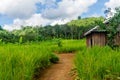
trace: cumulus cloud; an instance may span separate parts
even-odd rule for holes
[[[113,8],[120,7],[120,0],[109,0],[109,2],[106,2],[105,5],[107,8]]]
[[[52,21],[53,22],[49,25],[53,25],[53,26],[57,24],[60,24],[61,25],[66,23],[70,21],[69,19],[60,19],[56,20]]]
[[[36,14],[32,15],[29,19],[20,19],[18,18],[14,20],[12,24],[6,25],[3,26],[3,30],[4,29],[11,31],[15,29],[21,29],[21,26],[37,26],[38,24],[38,26],[42,25],[45,26],[45,25],[50,23],[51,21],[47,19],[42,18],[41,15],[42,14]]]
[[[35,13],[35,12],[37,8],[36,7],[36,3],[40,2],[43,3],[44,3],[44,0],[1,0],[0,3],[0,14],[4,14],[10,17],[17,18],[28,18]]]
[[[54,19],[56,20],[51,20],[43,18],[41,15],[42,14],[36,14],[32,15],[29,19],[20,19],[18,18],[13,21],[13,24],[5,25],[4,24],[3,29],[5,29],[11,31],[17,29],[15,30],[21,29],[21,26],[34,26],[32,27],[38,26],[42,26],[40,25],[45,26],[47,24],[53,25],[60,24],[64,24],[70,21],[68,20],[70,19],[63,19],[65,20],[57,19],[58,20]]]
[[[17,29],[21,29],[22,24],[24,24],[24,21],[23,21],[19,19],[15,19],[12,24],[7,25],[6,23],[3,27],[3,29],[5,29],[9,31],[11,31]]]
[[[92,5],[98,1],[96,0],[88,0],[90,1],[86,0],[63,0],[56,5],[59,7],[55,8],[49,8],[45,9],[42,13],[42,16],[49,19],[54,19],[58,18],[56,19],[60,18],[64,19],[65,18],[69,18],[73,19],[78,18],[76,17],[82,14],[82,13],[87,12],[88,8]]]
[[[28,26],[26,25],[32,26],[41,25],[45,26],[46,24],[50,23],[50,20],[46,19],[41,16],[41,14],[34,14],[32,17],[27,20],[25,20],[25,25]]]
[[[49,24],[53,25],[58,24],[63,24],[73,19],[75,19],[80,15],[88,11],[89,7],[96,3],[98,1],[96,0],[88,0],[90,1],[86,0],[62,0],[58,2],[57,0],[1,0],[0,5],[0,14],[6,15],[13,18],[13,23],[9,24],[5,24],[3,28],[9,30],[18,29],[22,28],[20,27],[21,25],[25,26],[29,26],[44,25]],[[41,4],[39,4],[41,8],[40,13],[36,13],[37,9],[38,9],[36,4],[39,3]]]
[[[106,8],[111,8],[109,13],[107,13],[106,18],[106,19],[110,19],[108,18],[113,17],[116,12],[115,9],[116,7],[120,7],[120,0],[109,0],[109,1],[105,3]]]

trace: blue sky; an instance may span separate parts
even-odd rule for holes
[[[87,17],[95,17],[104,16],[104,10],[108,8],[109,7],[114,8],[120,6],[120,0],[1,0],[0,7],[0,26],[1,24],[3,28],[9,30],[20,29],[22,24],[24,26],[29,26],[44,25],[42,26],[49,24],[53,25],[58,24],[63,24],[70,21],[71,20],[77,19],[77,16],[81,16],[82,18]]]
[[[104,10],[107,9],[105,5],[105,3],[109,1],[110,0],[98,0],[97,3],[96,3],[90,7],[88,12],[83,14],[82,13],[82,17],[86,17],[95,16],[106,16],[104,14]]]

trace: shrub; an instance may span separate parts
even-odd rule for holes
[[[60,60],[59,59],[55,54],[51,54],[50,61],[50,62],[55,63],[56,63]]]

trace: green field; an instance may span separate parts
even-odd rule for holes
[[[120,80],[120,51],[118,50],[113,50],[109,47],[108,46],[104,47],[96,47],[98,46],[88,49],[84,49],[83,51],[79,51],[76,56],[75,61],[75,63],[78,75],[80,80]]]
[[[79,80],[109,80],[107,79],[114,80],[118,80],[120,79],[119,75],[120,77],[120,54],[119,50],[113,50],[107,46],[105,47],[100,47],[86,48],[85,40],[61,40],[60,43],[60,47],[59,44],[58,39],[53,40],[40,42],[29,43],[21,44],[0,44],[0,80],[31,80],[35,77],[41,73],[42,69],[44,69],[52,64],[57,62],[59,60],[55,53],[69,53],[73,52],[77,54],[76,55],[74,62],[75,62],[75,68],[77,73],[76,73]]]
[[[46,47],[41,44],[26,44],[22,45],[14,44],[4,44],[0,46],[0,80],[32,80],[33,77],[38,75],[38,70],[43,69],[48,66],[53,62],[57,61],[55,54],[53,54],[49,47]]]
[[[58,57],[54,54],[54,52],[58,52],[58,53],[62,52],[66,52],[75,51],[81,49],[81,48],[80,44],[76,44],[80,41],[78,40],[65,40],[61,41],[62,47],[59,47],[58,44],[57,40],[52,40],[50,41],[46,41],[34,43],[18,44],[0,44],[0,80],[31,80],[35,77],[40,74],[41,70],[50,65],[53,63],[57,63],[55,62],[58,61]],[[84,40],[81,41],[84,42]],[[69,45],[67,44],[70,43]]]

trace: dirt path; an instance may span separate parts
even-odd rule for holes
[[[44,70],[39,79],[36,80],[74,80],[74,77],[73,76],[69,76],[71,75],[69,74],[71,70],[73,67],[73,59],[75,54],[70,53],[66,54],[65,53],[61,54],[58,54],[58,55],[60,59],[60,61],[56,64],[55,64]]]

